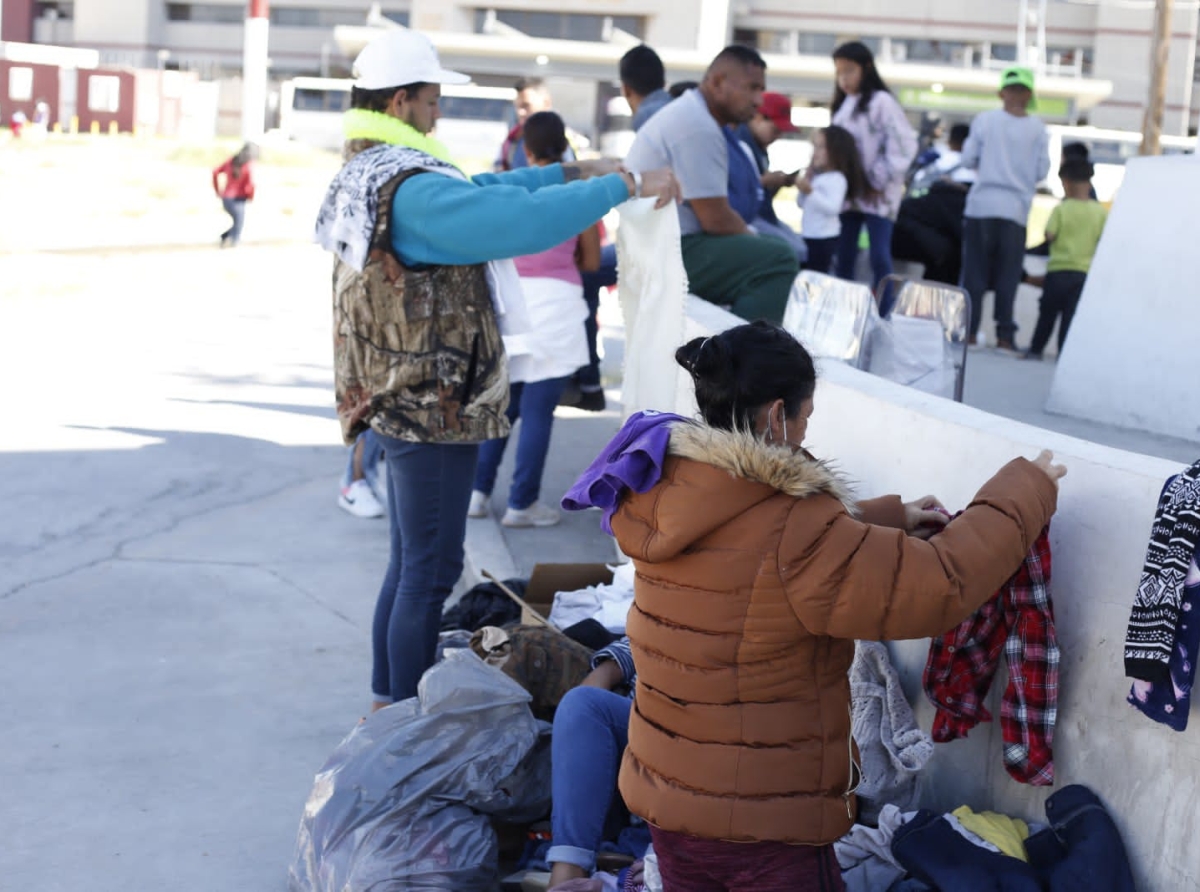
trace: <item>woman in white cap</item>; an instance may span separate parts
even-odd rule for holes
[[[678,185],[669,170],[632,174],[607,161],[533,167],[468,179],[453,164],[445,147],[429,135],[439,116],[440,84],[467,83],[468,76],[443,69],[431,41],[415,31],[395,30],[372,41],[357,58],[350,110],[345,118],[345,165],[331,184],[317,221],[317,240],[335,254],[333,280],[336,398],[346,443],[369,425],[382,437],[387,464],[391,554],[373,622],[373,709],[416,695],[420,675],[433,663],[443,603],[461,573],[466,520],[479,443],[507,435],[508,364],[522,359],[524,318],[519,281],[509,258],[541,252],[589,228],[613,207],[632,197],[649,196],[661,207],[679,199]]]

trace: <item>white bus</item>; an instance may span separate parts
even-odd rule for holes
[[[1064,192],[1057,172],[1061,162],[1063,145],[1078,142],[1088,147],[1090,159],[1095,169],[1093,184],[1100,202],[1111,202],[1123,180],[1127,160],[1138,156],[1142,137],[1139,132],[1057,125],[1049,125],[1051,169],[1046,184],[1055,196],[1061,198]],[[1194,153],[1196,146],[1196,137],[1163,136],[1161,140],[1162,154],[1167,155]]]
[[[440,118],[434,135],[446,144],[454,158],[473,172],[489,169],[503,141],[515,123],[514,89],[475,86],[446,86],[441,87]],[[342,114],[349,106],[351,80],[314,77],[297,77],[282,84],[280,98],[280,129],[288,138],[321,148],[339,150],[342,145]]]

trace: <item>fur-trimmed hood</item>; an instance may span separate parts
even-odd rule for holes
[[[672,431],[668,454],[709,464],[727,471],[733,476],[768,485],[774,489],[797,498],[803,498],[819,493],[831,495],[843,503],[849,512],[856,513],[856,508],[851,487],[828,463],[815,458],[805,450],[794,452],[785,447],[767,444],[749,432],[729,432],[698,423],[675,425]]]
[[[839,501],[848,513],[858,514],[850,486],[836,471],[804,450],[793,452],[787,448],[768,444],[748,432],[728,432],[693,421],[673,425],[667,456],[708,467],[692,467],[675,474],[668,473],[651,492],[630,497],[636,500],[649,499],[655,500],[653,533],[644,541],[641,553],[627,552],[632,557],[658,561],[668,559],[760,503],[783,494],[799,500],[823,494]]]

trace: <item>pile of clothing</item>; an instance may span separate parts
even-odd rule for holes
[[[857,825],[834,846],[848,892],[1000,892],[1134,892],[1134,881],[1122,839],[1109,813],[1091,789],[1073,784],[1050,796],[1045,805],[1047,824],[1028,826],[1022,821],[992,812],[977,813],[965,805],[941,816],[927,810],[905,813],[890,804],[881,810],[877,826]]]
[[[624,635],[626,619],[634,601],[634,588],[635,568],[631,562],[608,567],[614,573],[611,584],[591,586],[575,592],[560,592],[555,595],[549,621],[560,629],[566,630],[582,622],[593,620],[615,635]]]

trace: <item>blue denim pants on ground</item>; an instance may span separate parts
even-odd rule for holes
[[[836,267],[836,277],[853,281],[859,250],[859,241],[861,230],[865,225],[868,235],[872,278],[871,285],[873,289],[884,277],[892,274],[893,268],[891,249],[894,221],[880,215],[857,212],[845,212],[840,215],[841,231],[837,248]]]
[[[221,235],[222,240],[228,240],[235,245],[239,242],[244,225],[246,199],[223,198],[222,203],[225,210],[230,216],[232,220],[232,226]]]
[[[569,691],[560,703],[554,716],[552,743],[552,846],[547,854],[546,861],[573,864],[590,871],[594,869],[595,853],[602,840],[607,817],[616,791],[620,762],[628,740],[628,726],[632,703],[631,698],[601,688],[578,687]]]
[[[416,696],[419,678],[434,662],[443,605],[462,572],[468,504],[479,451],[477,444],[443,444],[411,443],[380,435],[387,465],[391,549],[389,563],[377,602],[372,630],[373,660],[372,690],[376,701],[398,701]]]
[[[570,382],[569,376],[534,382],[512,384],[507,416],[514,425],[520,420],[517,432],[517,449],[512,483],[508,499],[508,507],[519,510],[526,509],[538,500],[545,463],[550,444],[555,408]],[[495,485],[498,469],[503,457],[509,437],[487,441],[481,445],[473,489],[491,496]]]
[[[581,388],[599,389],[601,385],[600,359],[598,353],[598,329],[597,314],[599,306],[601,288],[615,286],[618,279],[616,245],[607,245],[602,247],[600,268],[594,272],[586,272],[582,273],[583,294],[588,307],[589,314],[585,324],[589,349],[589,364],[578,371],[575,377]]]
[[[341,484],[342,488],[348,487],[354,478],[354,453],[361,443],[361,466],[364,478],[370,488],[384,501],[385,492],[380,480],[380,463],[383,458],[383,446],[380,436],[371,428],[358,435],[355,445],[349,448],[346,465]]]

